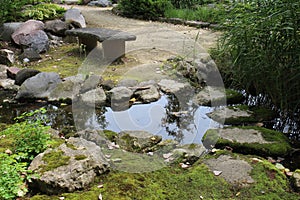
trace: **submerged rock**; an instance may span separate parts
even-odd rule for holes
[[[291,147],[287,139],[283,133],[275,131],[260,127],[244,126],[246,127],[229,127],[221,129],[209,129],[205,134],[202,140],[211,145],[215,145],[216,148],[222,148],[230,146],[233,150],[235,152],[247,154],[254,154],[264,156],[283,156],[289,153],[291,149]]]
[[[54,149],[49,149],[37,156],[32,162],[29,167],[29,170],[32,170],[40,176],[37,177],[33,177],[30,186],[33,189],[46,194],[57,194],[65,192],[71,192],[84,189],[92,183],[97,175],[105,173],[109,168],[109,164],[102,153],[101,148],[94,143],[81,138],[71,138],[67,140],[67,142]]]

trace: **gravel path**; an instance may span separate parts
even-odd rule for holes
[[[110,8],[104,8],[85,6],[72,6],[74,8],[78,8],[84,16],[88,27],[100,27],[120,30],[132,33],[137,36],[137,41],[126,42],[126,55],[130,55],[137,59],[140,64],[138,68],[135,66],[134,72],[139,74],[133,76],[144,76],[144,69],[147,69],[147,77],[142,79],[161,78],[157,72],[157,68],[160,67],[161,62],[173,55],[180,55],[186,57],[199,57],[202,53],[206,53],[209,48],[214,46],[220,33],[215,31],[202,29],[196,29],[196,28],[159,22],[147,21],[125,18],[112,14]],[[71,6],[64,5],[65,8],[71,8]]]

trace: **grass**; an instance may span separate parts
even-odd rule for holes
[[[214,8],[207,6],[200,6],[194,9],[184,8],[186,9],[181,9],[171,8],[166,10],[165,13],[164,12],[166,18],[180,18],[186,20],[192,20],[208,22],[213,23],[218,23],[222,19],[225,14],[225,11],[223,7],[222,6],[218,6]]]

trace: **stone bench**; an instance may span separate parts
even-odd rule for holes
[[[93,49],[97,46],[97,41],[98,41],[103,44],[102,45],[104,56],[104,58],[109,59],[112,61],[120,57],[125,55],[125,41],[132,41],[136,40],[136,36],[135,35],[117,30],[106,29],[102,28],[78,28],[80,29],[77,29],[67,30],[65,35],[78,37],[80,46],[81,45],[85,45],[85,47],[87,51],[91,51]]]

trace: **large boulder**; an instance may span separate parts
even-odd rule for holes
[[[10,50],[6,49],[1,49],[0,52],[0,64],[8,65],[12,65],[14,62],[15,61],[14,56],[14,52]]]
[[[95,75],[90,75],[82,84],[81,86],[80,93],[83,93],[93,89],[96,89],[98,85],[100,85],[101,84],[103,80],[101,76]]]
[[[147,152],[152,147],[157,144],[162,140],[162,137],[158,135],[154,135],[148,132],[144,131],[121,131],[116,141],[118,145],[120,145],[121,148],[131,152]]]
[[[51,92],[57,85],[57,84],[61,82],[61,80],[58,74],[53,72],[42,72],[26,80],[21,86],[15,98],[18,99],[41,99],[48,98]]]
[[[20,41],[20,45],[24,46],[26,48],[30,48],[39,53],[45,52],[49,50],[49,39],[46,33],[42,30],[38,30],[34,31],[21,38],[20,37],[19,43]]]
[[[65,31],[68,30],[68,24],[65,22],[61,20],[57,19],[58,20],[53,20],[45,22],[45,30],[50,32],[55,35],[63,36],[65,35]]]
[[[84,28],[86,27],[86,23],[84,18],[79,9],[73,8],[74,9],[70,9],[65,12],[64,17],[66,23],[74,25],[76,27],[80,28]]]
[[[109,168],[109,164],[102,153],[101,148],[94,143],[81,138],[69,138],[67,142],[54,149],[49,149],[37,156],[32,162],[29,167],[29,170],[32,170],[40,176],[38,176],[33,178],[30,187],[43,193],[52,194],[58,194],[64,192],[71,192],[84,189],[94,181],[95,177],[106,172]]]
[[[38,74],[39,73],[41,72],[39,70],[31,69],[23,69],[19,71],[18,71],[15,77],[15,84],[21,86],[25,80],[26,81],[29,77],[30,78]]]
[[[0,39],[4,41],[9,41],[7,42],[11,41],[12,37],[11,37],[14,32],[22,25],[23,25],[23,22],[13,22],[9,23],[4,23],[0,28]]]
[[[231,147],[233,150],[235,152],[247,154],[252,154],[264,156],[282,156],[286,155],[291,151],[291,147],[286,137],[283,133],[276,131],[260,127],[248,126],[242,127],[228,127],[221,129],[209,129],[205,134],[202,140],[203,140],[206,146],[215,145],[216,148],[220,148]]]
[[[21,44],[20,40],[25,37],[25,36],[30,34],[35,31],[40,30],[44,30],[44,23],[40,21],[34,20],[28,20],[20,26],[15,30],[11,37],[12,37],[13,41],[17,44],[21,45]]]

